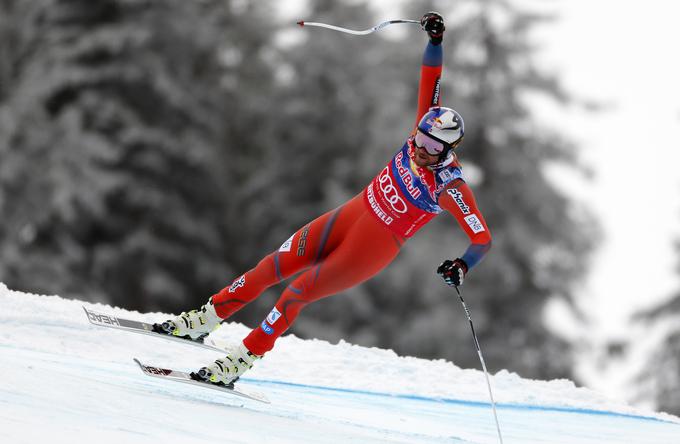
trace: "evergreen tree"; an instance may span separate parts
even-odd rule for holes
[[[251,12],[224,2],[79,0],[23,1],[2,2],[3,58],[8,62],[2,74],[0,152],[0,209],[4,216],[0,255],[0,280],[22,289],[95,299],[139,309],[185,308],[188,295],[204,295],[221,284],[226,267],[221,221],[227,209],[222,198],[232,184],[223,170],[227,134],[224,123],[230,111],[229,96],[237,87],[218,89],[231,71],[220,63],[221,46],[248,27],[236,17]],[[252,43],[250,30],[243,39]],[[240,25],[225,28],[230,20]]]
[[[656,409],[680,416],[680,326],[680,292],[667,301],[649,310],[638,313],[635,317],[637,321],[643,322],[648,330],[657,329],[663,332],[661,341],[653,347],[652,352],[646,359],[646,364],[643,371],[638,375],[637,381],[642,387],[640,396],[656,403]],[[676,247],[680,257],[680,242]]]

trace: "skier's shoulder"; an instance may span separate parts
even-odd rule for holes
[[[432,169],[437,185],[438,192],[450,185],[459,180],[464,181],[463,169],[456,155],[452,155],[443,162],[433,167]]]

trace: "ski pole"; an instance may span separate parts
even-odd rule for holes
[[[487,370],[482,354],[478,339],[474,328],[470,313],[468,309],[460,291],[457,285],[455,288],[463,307],[469,321],[473,337],[477,352],[479,356],[482,367],[484,372],[489,393],[492,407],[497,429],[499,439],[501,444],[503,444],[503,439],[501,433],[494,400]]]
[[[382,22],[371,28],[359,31],[317,22],[312,22],[298,21],[297,24],[302,27],[307,26],[321,27],[345,33],[356,35],[367,35],[378,31],[392,24],[415,24],[420,25],[420,21],[415,20],[397,19]]]

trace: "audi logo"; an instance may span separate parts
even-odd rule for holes
[[[397,189],[393,186],[392,180],[389,174],[389,166],[386,166],[381,173],[378,178],[380,190],[382,191],[384,196],[394,211],[402,214],[407,212],[408,209],[403,199],[399,197]]]

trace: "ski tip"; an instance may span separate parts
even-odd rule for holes
[[[304,25],[304,21],[298,21],[297,24],[301,27],[305,26]]]
[[[89,310],[83,305],[82,307],[84,311],[86,314],[86,316],[91,324],[95,324],[95,323],[92,318],[93,314],[94,313]]]

